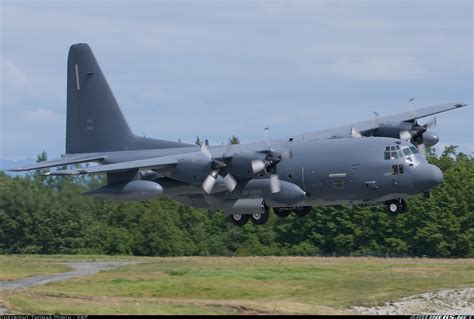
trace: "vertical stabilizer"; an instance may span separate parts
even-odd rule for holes
[[[67,112],[66,135],[66,154],[149,149],[179,147],[185,147],[187,144],[147,138],[137,136],[132,133],[108,84],[88,44],[80,43],[71,46],[69,50],[67,72]]]

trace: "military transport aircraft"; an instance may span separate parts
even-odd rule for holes
[[[49,176],[88,174],[106,174],[108,184],[83,194],[105,199],[130,201],[151,199],[163,195],[193,207],[222,209],[234,224],[242,226],[250,220],[258,226],[268,221],[270,208],[281,218],[293,212],[299,216],[304,216],[310,212],[311,207],[320,205],[385,204],[389,213],[394,215],[407,211],[406,198],[422,193],[429,197],[431,189],[442,182],[443,174],[439,168],[426,162],[424,149],[438,143],[438,136],[428,130],[435,122],[419,125],[417,119],[465,106],[461,103],[452,103],[433,106],[391,116],[376,118],[331,129],[276,139],[267,138],[263,141],[248,144],[209,146],[207,141],[201,146],[138,136],[132,133],[89,46],[81,43],[70,46],[67,69],[67,101],[66,154],[59,159],[12,170],[22,171],[89,162],[103,164],[98,166],[51,171],[43,174]]]

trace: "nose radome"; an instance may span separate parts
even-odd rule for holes
[[[443,175],[442,171],[436,166],[431,164],[429,165],[432,172],[432,181],[434,184],[434,186],[441,184],[443,180]]]
[[[443,175],[440,169],[434,165],[428,164],[422,164],[417,167],[415,171],[415,176],[414,182],[417,187],[418,191],[426,191],[430,190],[441,183],[442,183],[443,179]]]

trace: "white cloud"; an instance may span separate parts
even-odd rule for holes
[[[25,87],[27,80],[26,74],[17,64],[10,60],[6,59],[2,59],[2,86],[13,87],[11,88],[21,89]]]
[[[26,121],[37,122],[47,123],[56,122],[59,118],[60,120],[60,115],[50,110],[42,108],[38,108],[36,109],[27,111],[23,113],[23,117]]]
[[[419,62],[412,58],[375,56],[353,60],[344,60],[336,62],[329,69],[337,75],[353,79],[378,81],[381,80],[401,80],[424,79],[433,77],[435,74],[422,66]]]

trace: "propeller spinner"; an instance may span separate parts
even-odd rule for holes
[[[281,153],[273,150],[270,144],[270,140],[269,133],[270,128],[266,127],[264,130],[266,142],[269,149],[265,151],[266,155],[264,160],[252,160],[251,164],[254,175],[264,170],[266,173],[270,174],[270,187],[272,193],[278,193],[281,189],[280,180],[278,175],[276,171],[276,167],[279,162],[283,159],[290,159],[292,155],[290,150]]]
[[[435,127],[437,122],[435,117],[427,123],[423,125],[419,125],[417,121],[415,121],[411,129],[407,130],[400,131],[400,139],[408,141],[412,140],[412,143],[416,145],[419,151],[426,157],[426,146],[424,140],[423,134],[430,128]]]
[[[223,176],[223,181],[227,189],[231,192],[236,188],[237,182],[233,176],[228,172],[226,170],[227,164],[222,160],[214,159],[206,143],[201,146],[201,153],[207,157],[211,162],[211,171],[209,175],[205,179],[202,184],[202,187],[206,193],[210,194],[212,191],[219,175]],[[230,144],[225,150],[222,156],[223,159],[230,148]]]

